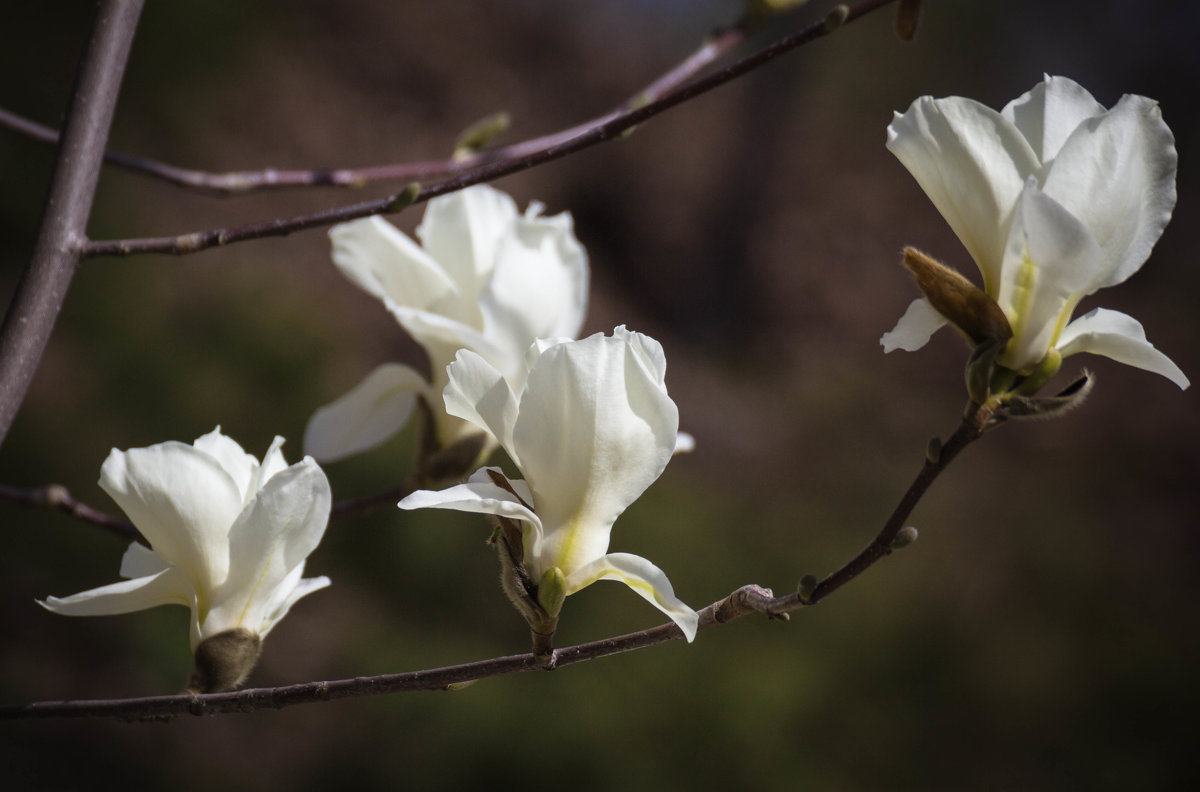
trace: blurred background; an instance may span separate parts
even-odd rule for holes
[[[1069,358],[1061,381],[1087,365],[1099,381],[1087,405],[1059,421],[1007,425],[965,452],[914,513],[921,540],[786,625],[750,617],[682,642],[541,674],[500,677],[459,692],[407,694],[163,724],[62,721],[0,723],[0,761],[17,789],[76,789],[97,784],[170,789],[647,789],[1181,789],[1196,781],[1194,712],[1200,703],[1196,391],[1103,359]],[[668,386],[696,443],[617,523],[611,547],[652,558],[697,609],[751,581],[787,592],[804,573],[828,573],[871,539],[921,464],[928,438],[953,431],[963,403],[964,346],[945,332],[919,353],[884,356],[877,342],[915,295],[898,253],[912,243],[975,277],[968,255],[883,142],[889,118],[919,95],[965,95],[999,108],[1051,72],[1075,78],[1108,107],[1127,91],[1159,99],[1180,151],[1178,208],[1146,267],[1124,285],[1088,300],[1138,317],[1152,342],[1196,379],[1200,240],[1200,51],[1194,45],[1200,5],[1154,0],[928,2],[917,42],[897,41],[889,8],[645,124],[629,137],[498,182],[519,201],[571,213],[594,268],[587,334],[623,323],[661,339],[669,359]],[[507,0],[207,3],[147,3],[112,133],[113,147],[208,170],[361,166],[445,157],[462,128],[500,109],[515,119],[505,143],[568,127],[623,102],[738,14],[733,0]],[[95,483],[107,450],[195,438],[218,425],[257,455],[280,433],[294,461],[307,417],[384,361],[421,358],[384,309],[337,274],[320,230],[177,258],[96,259],[82,265],[33,388],[0,456],[0,482],[24,487],[59,481],[89,504],[114,509]],[[481,517],[387,510],[333,524],[307,567],[335,584],[299,604],[271,635],[251,684],[272,685],[419,669],[526,651],[527,628],[500,594]],[[0,703],[167,694],[179,689],[190,667],[182,607],[88,620],[52,616],[32,601],[115,582],[124,543],[66,516],[0,503],[8,550],[0,555]],[[89,231],[96,238],[171,234],[299,214],[390,193],[396,185],[209,198],[106,168]],[[90,2],[12,3],[0,34],[0,107],[57,126],[91,17]],[[0,130],[0,277],[6,302],[31,250],[52,161],[49,148]],[[598,584],[568,600],[558,640],[566,645],[658,624],[661,616],[622,586]],[[338,499],[384,490],[409,471],[413,439],[409,432],[375,451],[327,468]],[[741,54],[827,12],[823,1],[774,23]],[[419,206],[393,219],[410,233],[423,212]]]

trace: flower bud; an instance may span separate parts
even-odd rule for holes
[[[911,246],[903,250],[903,264],[912,272],[922,293],[933,308],[962,332],[977,346],[989,340],[1008,341],[1013,334],[1009,321],[996,301],[960,274]]]
[[[809,574],[802,577],[797,588],[797,593],[802,602],[808,602],[815,590],[819,582],[814,575]]]
[[[918,536],[918,531],[916,527],[912,526],[905,526],[895,536],[890,545],[891,549],[896,550],[901,549],[908,546],[917,540]]]
[[[262,643],[259,635],[241,627],[237,627],[215,634],[201,641],[194,652],[194,666],[185,691],[197,693],[213,693],[233,690],[246,679],[259,657]]]
[[[831,9],[822,22],[825,33],[830,33],[842,26],[848,18],[850,13],[849,7],[844,4],[840,4]]]
[[[453,155],[453,159],[462,159],[475,155],[491,144],[493,140],[507,130],[511,123],[511,117],[507,112],[501,111],[488,116],[474,123],[462,132],[455,144]]]

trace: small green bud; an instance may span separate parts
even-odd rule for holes
[[[546,571],[539,582],[537,596],[538,603],[550,618],[556,618],[560,612],[566,596],[565,576],[562,570],[556,566]]]
[[[386,211],[390,213],[398,212],[412,205],[420,195],[422,189],[419,182],[410,182],[399,192],[392,197],[390,202]]]
[[[807,574],[800,579],[797,589],[797,593],[802,602],[808,602],[815,590],[819,582],[815,575]]]
[[[996,339],[991,339],[983,342],[974,349],[968,360],[965,370],[965,376],[966,388],[971,401],[976,404],[984,404],[991,396],[994,376],[996,369],[996,359],[1007,342]]]
[[[246,679],[261,653],[261,639],[259,635],[244,628],[239,627],[220,632],[201,641],[194,652],[194,667],[185,690],[196,693],[212,693],[233,690]]]
[[[501,111],[488,116],[474,123],[461,133],[455,144],[453,155],[453,159],[462,159],[475,155],[487,147],[497,137],[508,129],[511,124],[511,116],[506,112]]]
[[[926,450],[926,460],[931,464],[939,464],[942,450],[942,443],[939,437],[933,437],[928,442]]]
[[[850,13],[849,7],[844,4],[840,4],[831,9],[822,22],[825,33],[830,33],[842,26],[848,18]]]
[[[894,551],[908,546],[917,540],[918,536],[918,531],[916,527],[912,526],[904,526],[896,535],[892,541],[890,546]]]

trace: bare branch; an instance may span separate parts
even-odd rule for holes
[[[465,172],[491,162],[518,159],[530,153],[562,143],[613,117],[623,109],[647,103],[681,84],[718,59],[747,37],[747,25],[743,22],[716,34],[680,63],[649,85],[623,107],[574,127],[517,143],[467,155],[436,160],[365,167],[297,170],[269,169],[218,173],[185,168],[152,159],[114,150],[105,151],[105,162],[182,187],[213,195],[228,197],[269,189],[290,189],[320,186],[359,188],[375,182],[420,180]],[[57,144],[58,131],[0,108],[0,125],[43,143]]]
[[[128,720],[170,719],[184,714],[201,715],[276,709],[313,702],[421,690],[448,690],[484,678],[534,670],[552,670],[567,665],[652,646],[684,637],[676,624],[667,623],[646,630],[550,651],[549,657],[528,653],[427,670],[210,694],[186,694],[130,699],[41,702],[0,708],[0,720],[71,717],[109,717]],[[931,454],[875,539],[864,550],[814,587],[807,595],[795,591],[777,598],[770,589],[746,584],[700,611],[698,627],[701,631],[757,612],[773,619],[786,619],[788,613],[815,604],[858,576],[891,552],[894,542],[914,508],[940,474],[966,446],[980,437],[992,410],[976,406],[935,456]]]
[[[823,37],[839,27],[896,0],[865,0],[851,7],[838,6],[837,25],[828,24],[828,19],[814,23],[725,68],[677,88],[667,85],[667,91],[654,100],[607,114],[578,128],[543,139],[543,143],[521,154],[510,153],[508,158],[487,162],[453,177],[422,188],[410,201],[404,192],[380,199],[291,218],[165,237],[93,241],[85,245],[84,256],[124,256],[150,253],[183,255],[247,240],[286,235],[298,231],[331,225],[373,215],[394,213],[409,205],[535,167],[613,139],[664,111],[702,95],[751,71],[794,49]],[[480,156],[491,159],[497,152]]]
[[[128,540],[141,540],[142,536],[131,522],[94,508],[74,498],[66,487],[56,484],[52,484],[33,489],[22,489],[0,484],[0,498],[31,507],[52,508],[63,512],[75,518],[104,528],[120,538]]]
[[[144,0],[101,0],[93,25],[92,35],[80,63],[72,98],[66,113],[63,138],[55,160],[54,170],[34,252],[19,282],[0,331],[0,444],[6,436],[36,371],[80,258],[107,138],[128,56]]]

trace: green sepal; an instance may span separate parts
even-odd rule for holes
[[[545,572],[538,584],[537,593],[537,602],[551,619],[557,618],[566,597],[566,590],[565,575],[559,567],[555,566]]]

